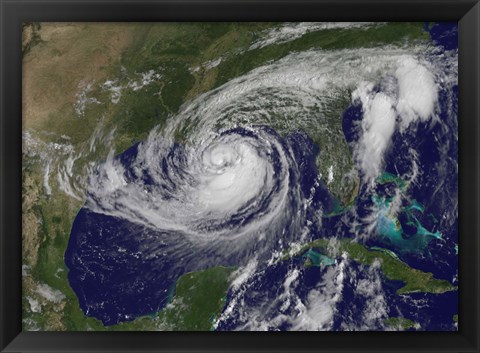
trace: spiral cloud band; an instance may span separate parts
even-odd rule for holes
[[[404,129],[418,118],[424,120],[435,115],[438,81],[450,79],[444,63],[427,61],[425,54],[434,48],[420,46],[407,48],[367,49],[293,53],[278,61],[258,68],[186,103],[177,115],[170,118],[165,126],[155,128],[146,140],[115,157],[111,155],[90,177],[87,202],[75,221],[67,254],[70,283],[79,297],[82,309],[89,315],[99,318],[106,324],[113,324],[159,310],[166,304],[170,289],[181,274],[220,265],[245,266],[254,259],[260,268],[276,252],[292,244],[311,240],[313,228],[321,228],[327,189],[343,182],[347,176],[359,174],[366,180],[374,179],[381,172],[383,158],[395,129]],[[343,135],[331,127],[331,119],[341,120],[341,116],[332,116],[332,106],[346,96],[349,101],[361,100],[366,117],[361,128],[362,134],[351,155],[326,153],[321,141],[343,140]],[[405,97],[413,86],[422,92],[422,100]],[[379,84],[385,87],[380,94],[374,90]],[[141,304],[134,298],[143,292]],[[328,170],[328,175],[321,175],[317,170]],[[119,287],[131,289],[119,294]],[[118,282],[118,273],[122,273],[122,280]]]

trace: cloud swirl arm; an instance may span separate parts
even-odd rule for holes
[[[410,48],[365,49],[293,53],[280,60],[258,68],[184,104],[176,115],[169,118],[166,125],[154,128],[146,140],[133,146],[116,157],[114,153],[89,176],[87,201],[75,220],[65,258],[70,284],[78,296],[82,310],[110,325],[158,311],[166,305],[172,287],[182,274],[215,266],[246,266],[254,260],[257,269],[265,268],[274,253],[295,243],[310,241],[322,228],[322,217],[334,197],[331,192],[332,185],[346,183],[346,179],[362,177],[365,184],[382,171],[383,159],[399,120],[401,129],[419,119],[425,121],[434,116],[437,103],[435,83],[443,69],[439,63],[430,64],[419,54],[435,50],[424,46]],[[359,141],[352,146],[352,154],[329,155],[318,141],[331,140],[346,145],[344,134],[331,128],[331,115],[331,106],[346,97],[349,102],[360,101],[366,112]],[[420,85],[426,104],[415,100],[411,106],[403,99],[405,90],[411,83]],[[376,93],[374,87],[380,83],[389,86],[381,93]],[[342,260],[342,271],[331,269],[332,277],[342,273],[347,260]],[[329,170],[328,175],[322,175],[320,170]],[[336,170],[348,170],[344,175]]]

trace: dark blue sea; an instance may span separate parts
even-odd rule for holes
[[[107,326],[158,312],[167,304],[177,279],[186,272],[200,270],[193,260],[178,258],[178,251],[161,240],[173,234],[163,234],[144,226],[101,213],[96,213],[84,206],[75,217],[65,255],[69,283],[78,297],[81,308],[85,315],[97,318]],[[420,122],[403,133],[395,132],[386,160],[385,171],[395,175],[407,174],[411,167],[408,150],[412,148],[418,152],[418,161],[424,172],[408,190],[409,195],[423,206],[423,210],[400,215],[399,220],[404,230],[402,247],[384,237],[371,237],[364,245],[390,249],[411,267],[430,272],[437,278],[453,281],[458,272],[458,259],[454,247],[458,242],[458,217],[441,217],[456,199],[458,185],[457,166],[458,146],[453,134],[445,134],[440,125]],[[316,210],[333,211],[337,202],[323,183],[313,188],[318,177],[315,159],[321,147],[317,146],[301,131],[282,138],[271,131],[292,153],[291,157],[298,166],[297,178],[289,181],[293,183],[300,182],[300,188],[305,198],[311,199],[311,205],[306,214],[311,239],[335,237],[353,237],[351,223],[357,218],[367,215],[372,205],[371,195],[362,187],[356,202],[357,215],[349,215],[348,210],[338,215],[323,218],[320,225],[316,219]],[[455,330],[451,317],[458,312],[458,291],[438,295],[421,293],[399,296],[394,293],[402,284],[383,279],[385,296],[388,302],[389,316],[402,316],[419,323],[423,330]],[[322,281],[324,272],[317,267],[304,268],[302,259],[292,259],[269,267],[260,268],[263,274],[245,293],[243,298],[248,307],[262,306],[266,301],[273,302],[281,289],[288,271],[295,267],[300,270],[301,286],[296,286],[296,295],[305,301],[308,293]],[[355,313],[363,310],[367,304],[355,293],[355,284],[346,281],[334,318],[333,330],[341,330],[344,317],[355,322]],[[428,31],[434,44],[447,50],[458,49],[458,23],[426,23],[424,29]],[[358,122],[363,118],[361,106],[353,104],[343,113],[343,132],[348,143],[355,143],[359,138]],[[127,180],[142,179],[146,186],[153,183],[152,177],[145,172],[139,177],[131,167],[138,151],[138,143],[116,157],[125,168]],[[241,254],[237,257],[225,257],[213,251],[195,255],[209,257],[211,266],[244,266],[251,254]],[[458,127],[447,113],[451,108],[456,112],[458,108],[445,106],[447,91],[440,86],[440,117],[453,132]],[[428,238],[418,249],[418,227],[412,227],[412,216],[428,231],[442,233],[442,239]],[[219,324],[218,330],[229,330],[239,328],[234,315]],[[183,145],[175,144],[166,158],[182,159]],[[353,262],[351,270],[359,280],[363,275],[361,266]],[[377,190],[380,195],[388,197],[391,191],[387,185]],[[176,187],[168,178],[169,170],[165,163],[166,187]],[[248,130],[238,129],[227,133],[249,135]],[[455,105],[458,100],[458,86],[453,91]],[[289,330],[289,325],[284,323],[278,330]],[[234,226],[240,219],[232,219],[230,226]],[[439,192],[439,179],[444,181]],[[228,299],[234,294],[229,292]]]

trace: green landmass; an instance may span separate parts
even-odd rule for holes
[[[384,45],[429,40],[428,33],[424,31],[422,23],[389,23],[385,25],[372,27],[365,30],[347,29],[331,29],[308,33],[300,38],[286,43],[269,45],[265,47],[249,51],[240,55],[230,57],[218,65],[218,78],[215,86],[226,82],[268,62],[280,59],[292,52],[298,52],[313,49],[333,50],[338,49],[366,48]],[[314,124],[300,127],[307,132],[315,144],[321,146],[317,162],[317,166],[322,175],[327,175],[329,166],[336,165],[337,174],[343,176],[328,186],[330,190],[344,206],[351,204],[354,200],[358,191],[359,179],[357,175],[350,176],[354,166],[351,153],[343,135],[342,124],[342,114],[351,103],[351,91],[337,92],[337,97],[325,107],[322,107],[324,123],[317,119]],[[271,125],[280,132],[287,133],[291,131],[284,131],[284,127]],[[328,130],[324,130],[324,126],[328,126]]]
[[[391,317],[384,320],[384,323],[389,326],[393,328],[401,330],[416,329],[418,326],[418,324],[412,320],[401,317]]]
[[[133,322],[121,323],[110,328],[112,330],[120,330],[125,331],[140,330],[144,331],[151,330],[174,331],[208,331],[212,330],[215,321],[221,313],[225,305],[227,291],[230,284],[230,276],[234,272],[235,268],[215,267],[204,271],[188,273],[180,277],[176,285],[176,292],[171,302],[161,311],[156,315],[152,317],[145,317],[137,319]]]
[[[230,278],[235,269],[224,267],[214,267],[203,271],[184,274],[178,279],[175,289],[175,293],[170,302],[166,307],[157,313],[135,319],[135,320],[105,327],[101,321],[94,318],[85,316],[78,305],[66,305],[65,310],[65,318],[66,330],[81,331],[130,331],[134,330],[143,331],[174,331],[178,330],[185,331],[209,331],[224,308],[227,291],[230,284]],[[75,297],[69,297],[68,301],[72,300],[75,304]],[[73,296],[75,295],[71,290],[67,292]]]
[[[453,315],[453,316],[452,320],[457,323],[458,323],[458,314],[457,314]]]
[[[402,23],[398,22],[375,26],[363,30],[353,29],[328,29],[320,31],[310,32],[295,40],[284,43],[271,45],[261,48],[252,50],[240,56],[233,56],[219,65],[219,71],[217,85],[224,83],[231,79],[242,75],[249,71],[270,61],[277,60],[287,55],[292,52],[298,52],[313,49],[335,50],[340,49],[367,48],[391,44],[401,44],[407,42],[411,43],[416,41],[429,40],[429,35],[423,28],[423,23]]]
[[[22,234],[24,275],[23,280],[23,329],[28,330],[106,330],[100,321],[85,316],[79,307],[78,300],[68,283],[64,255],[73,221],[84,202],[84,195],[80,192],[75,199],[60,189],[59,174],[53,173],[59,165],[65,165],[71,154],[59,152],[58,146],[70,146],[76,157],[69,173],[71,177],[82,178],[88,176],[88,165],[105,160],[112,146],[117,154],[145,139],[154,126],[163,126],[177,112],[183,103],[255,68],[288,55],[291,51],[370,47],[390,44],[400,46],[407,42],[429,40],[422,23],[393,23],[375,26],[367,29],[332,29],[309,33],[295,40],[249,51],[245,51],[265,30],[279,28],[279,23],[110,23],[24,23],[23,28],[23,130],[42,143],[33,147],[35,153],[24,152],[22,158],[23,188],[22,210],[23,215]],[[351,92],[347,90],[339,94],[324,110],[330,134],[309,126],[303,127],[315,143],[323,147],[317,160],[321,174],[326,175],[328,166],[335,163],[339,175],[346,176],[353,166],[351,153],[342,134],[341,115],[350,101]],[[148,325],[163,322],[169,327],[210,328],[211,319],[217,312],[219,298],[213,298],[210,307],[198,311],[197,315],[208,315],[196,321],[178,306],[167,309],[155,320],[149,317],[122,324],[123,329],[135,329],[135,325]],[[336,213],[355,199],[358,187],[358,177],[336,179],[329,187],[339,201]],[[126,87],[141,74],[152,70],[163,76],[138,90],[124,88],[116,104],[111,99],[111,93],[100,85],[107,80],[114,80],[116,85]],[[42,283],[64,294],[64,299],[54,302],[41,297],[36,290]],[[80,117],[76,111],[75,103],[81,90],[95,102],[85,105]],[[202,64],[220,57],[224,58],[218,66],[208,69]],[[183,298],[196,303],[196,297],[186,295],[178,287],[176,298]],[[223,282],[218,284],[215,296],[225,289]],[[33,311],[32,303],[38,303],[41,309]],[[106,140],[109,133],[114,131],[111,143]],[[174,312],[184,319],[173,320]],[[52,192],[47,194],[45,178]],[[210,272],[202,272],[197,277],[208,276]],[[45,172],[48,164],[51,174]],[[199,298],[206,292],[198,292]]]
[[[349,239],[341,239],[337,240],[335,246],[338,246],[336,252],[332,249],[334,246],[329,246],[330,239],[318,239],[303,246],[299,249],[291,250],[284,253],[283,259],[285,260],[293,256],[297,256],[303,253],[309,249],[317,248],[330,257],[334,257],[336,253],[347,252],[352,259],[364,265],[372,265],[376,260],[380,261],[382,273],[390,280],[402,281],[404,285],[396,291],[397,294],[406,294],[418,292],[431,293],[438,294],[458,289],[446,280],[435,279],[432,273],[428,272],[424,272],[413,268],[401,261],[398,257],[394,256],[390,252],[380,248],[368,249],[363,245]]]

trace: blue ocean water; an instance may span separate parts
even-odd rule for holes
[[[67,249],[65,255],[65,262],[69,270],[68,275],[69,282],[79,299],[80,306],[86,315],[100,319],[107,326],[130,320],[159,311],[168,303],[171,289],[179,277],[188,272],[197,271],[214,266],[242,266],[253,256],[267,261],[278,242],[273,238],[262,242],[246,244],[241,252],[231,253],[207,244],[201,248],[193,248],[181,233],[163,232],[120,218],[92,211],[86,205],[78,213],[73,224]],[[273,138],[278,139],[285,151],[291,151],[292,166],[289,171],[289,187],[293,190],[300,180],[300,189],[306,198],[311,196],[311,189],[318,175],[315,160],[318,150],[306,133],[300,132],[290,134],[282,138],[270,127],[263,127]],[[140,171],[133,166],[140,146],[136,144],[115,158],[124,166],[126,182],[141,182],[146,189],[153,185],[153,180],[146,170]],[[164,173],[162,189],[175,188],[171,166],[180,163],[185,157],[184,145],[175,143],[162,161],[162,169]],[[255,221],[256,214],[250,214],[241,209],[227,220],[220,222],[205,223],[202,230],[213,231],[217,229],[233,228]],[[312,201],[317,207],[326,206],[331,200],[326,187],[322,186],[315,191]],[[269,157],[275,173],[280,174],[280,153],[274,149]],[[258,138],[250,131],[239,127],[223,133]],[[259,203],[258,210],[260,214],[267,208],[270,198],[267,194]],[[284,240],[298,236],[298,232],[290,231],[287,223]],[[277,193],[281,182],[276,179],[269,193]],[[298,209],[297,200],[292,200],[291,209]],[[180,167],[175,174],[181,173]],[[315,217],[312,213],[306,217]]]
[[[403,175],[410,171],[412,164],[408,151],[413,148],[417,153],[423,172],[415,183],[409,186],[408,194],[423,206],[423,212],[411,211],[422,226],[430,231],[439,231],[443,239],[429,239],[426,248],[415,251],[406,251],[383,239],[373,238],[366,243],[369,246],[380,246],[395,251],[400,258],[414,268],[433,273],[434,277],[447,280],[455,284],[458,271],[458,257],[454,248],[458,241],[458,218],[455,211],[454,216],[442,217],[447,212],[456,207],[458,187],[458,179],[457,164],[458,160],[457,127],[456,115],[458,110],[458,86],[454,86],[452,91],[447,91],[444,87],[440,87],[439,95],[440,107],[439,116],[444,125],[419,122],[401,135],[397,130],[392,139],[391,147],[386,159],[385,171],[397,175]],[[458,312],[458,291],[448,292],[440,295],[430,294],[413,294],[406,296],[393,295],[396,289],[392,286],[389,297],[392,316],[400,315],[419,323],[423,330],[456,330],[451,317]],[[429,33],[434,43],[446,50],[454,50],[458,48],[458,23],[437,23],[432,25],[425,24],[425,28]],[[350,144],[359,140],[358,124],[362,119],[362,109],[360,104],[354,104],[345,111],[343,121],[343,130],[346,139]],[[405,213],[400,215],[399,219],[403,229],[402,237],[406,240],[414,240],[418,229],[407,224]],[[360,194],[357,202],[359,218],[367,215],[372,204],[369,195]],[[384,196],[391,196],[392,183],[377,190]],[[351,300],[346,289],[344,293],[347,304]],[[455,113],[455,119],[448,115],[449,110]],[[448,100],[447,94],[453,94],[453,99]],[[453,102],[453,106],[449,106],[447,102]],[[443,184],[439,185],[438,180],[442,180]]]
[[[206,249],[200,254],[188,254],[188,249],[180,249],[164,240],[177,234],[163,234],[146,227],[100,213],[95,213],[85,207],[79,211],[73,225],[65,257],[70,285],[78,296],[81,308],[86,315],[100,319],[107,326],[157,312],[167,304],[176,281],[184,273],[218,265],[233,266],[244,265],[252,255],[251,251],[228,257],[213,249]],[[411,185],[408,192],[423,208],[423,212],[416,210],[411,211],[426,230],[442,232],[442,239],[429,239],[425,248],[415,251],[397,246],[386,239],[370,239],[365,245],[389,248],[412,267],[433,273],[435,277],[451,281],[458,272],[457,256],[454,249],[458,239],[457,218],[441,218],[442,213],[456,197],[458,180],[456,169],[458,146],[452,135],[442,133],[441,126],[420,123],[404,134],[395,132],[384,170],[394,175],[408,173],[412,165],[407,149],[412,148],[419,152],[419,161],[424,172],[416,184]],[[292,151],[291,157],[299,169],[291,171],[289,183],[293,186],[299,183],[302,194],[312,202],[305,214],[311,239],[322,237],[352,237],[351,221],[368,215],[373,204],[371,196],[362,188],[356,202],[357,215],[341,214],[323,218],[320,225],[316,214],[320,208],[327,214],[335,208],[336,201],[322,182],[314,188],[318,175],[315,159],[321,147],[315,145],[304,131],[281,138],[272,128],[264,127],[273,136],[280,141],[283,147]],[[390,316],[403,316],[419,323],[424,330],[455,330],[451,317],[458,311],[458,291],[439,295],[427,294],[395,295],[400,284],[384,279],[384,289]],[[295,294],[305,302],[309,292],[323,280],[326,269],[317,267],[303,268],[304,258],[297,258],[264,268],[261,277],[249,287],[244,296],[246,306],[265,311],[265,321],[275,316],[280,308],[262,306],[273,303],[281,290],[287,274],[293,268],[299,269],[301,285],[296,287]],[[368,305],[356,293],[355,282],[346,282],[334,318],[333,330],[343,330],[346,321],[358,323],[362,318],[354,316]],[[424,24],[435,44],[449,50],[457,48],[458,27],[456,23]],[[171,166],[185,161],[184,145],[176,143],[162,161],[163,187],[171,192],[176,186]],[[344,113],[342,122],[343,132],[348,143],[355,143],[359,138],[358,124],[363,119],[361,106],[353,103]],[[139,176],[133,166],[138,150],[138,143],[116,157],[125,168],[127,180],[141,179],[146,188],[154,182],[146,169]],[[457,123],[448,120],[447,111],[451,108],[456,112],[458,108],[445,106],[447,91],[440,87],[440,118],[454,131]],[[212,229],[254,221],[255,215],[246,215],[239,212],[225,223],[205,225]],[[409,219],[405,213],[398,215],[404,231],[403,236],[407,242],[417,236],[418,228],[409,224]],[[218,331],[239,328],[238,316],[233,316],[219,324]],[[361,280],[364,272],[359,264],[351,263],[350,273]],[[256,138],[251,131],[239,128],[223,132]],[[378,187],[378,194],[387,196],[392,193],[393,185],[388,183]],[[274,153],[271,157],[273,168],[279,172],[279,156]],[[443,179],[447,181],[438,192],[437,175],[446,172]],[[196,255],[212,260],[199,266],[195,260]],[[291,327],[285,322],[276,329],[286,330]],[[458,87],[453,90],[455,104],[458,99]],[[263,200],[260,210],[265,209],[267,200]],[[277,185],[271,191],[276,191],[281,186]],[[174,173],[182,173],[180,167]],[[226,299],[232,299],[230,291]],[[439,144],[446,147],[440,151]],[[291,204],[293,210],[299,205]]]

